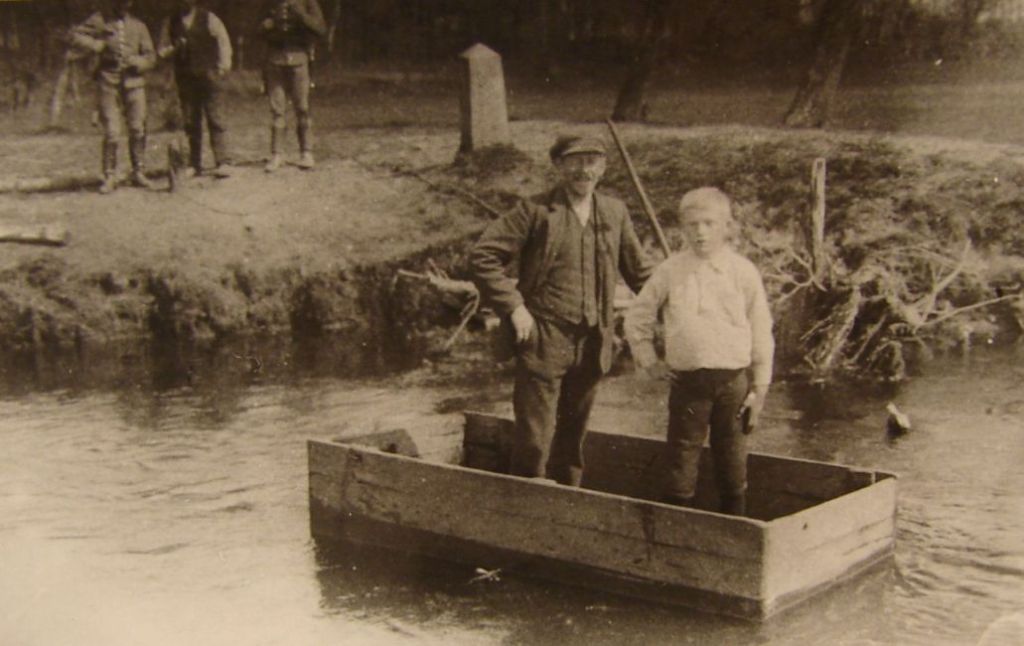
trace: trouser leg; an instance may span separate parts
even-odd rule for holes
[[[137,175],[144,173],[146,164],[146,124],[147,112],[146,95],[144,87],[124,89],[124,99],[125,111],[129,134],[129,148],[133,169]]]
[[[747,436],[742,432],[741,423],[737,416],[748,391],[748,379],[746,373],[741,371],[733,375],[724,375],[719,382],[715,384],[714,401],[710,417],[710,449],[714,459],[716,479],[721,498],[720,508],[722,512],[743,516],[746,512],[747,468]]]
[[[692,500],[696,492],[699,465],[703,445],[708,433],[708,427],[712,406],[711,398],[696,372],[677,372],[672,375],[669,399],[669,415],[666,446],[668,467],[665,489],[665,499],[681,501]]]
[[[555,409],[558,397],[559,380],[532,372],[521,365],[517,367],[513,396],[513,405],[515,420],[515,428],[510,465],[510,474],[526,477],[544,477],[555,421]]]
[[[286,124],[285,115],[287,104],[287,96],[285,86],[285,76],[289,68],[284,66],[268,65],[265,73],[271,118],[271,155],[276,156],[282,153],[283,135]]]
[[[99,191],[105,194],[115,190],[117,183],[117,161],[119,140],[121,136],[122,106],[120,94],[118,87],[99,82],[97,92],[97,110],[103,131],[103,137],[101,149],[101,164],[103,179]]]
[[[100,121],[103,131],[102,158],[102,168],[104,177],[113,177],[116,173],[117,148],[122,132],[122,109],[120,93],[118,87],[99,82],[98,87],[98,110]]]
[[[198,79],[191,74],[183,73],[177,75],[177,80],[185,133],[188,141],[189,151],[189,165],[197,172],[201,171],[202,155],[202,124],[201,99],[198,84]]]
[[[299,146],[302,153],[311,152],[313,143],[312,124],[309,99],[310,82],[309,67],[307,63],[290,68],[289,90],[296,115],[296,129]]]
[[[576,351],[573,364],[562,379],[550,456],[547,465],[547,476],[562,484],[580,486],[584,468],[583,445],[590,415],[601,377],[600,363],[601,335],[595,330],[581,332],[574,340]]]
[[[512,450],[510,473],[514,475],[529,477],[543,477],[550,453],[552,440],[555,430],[557,409],[563,376],[572,361],[572,343],[557,326],[539,317],[531,337],[517,348],[518,355],[513,400],[516,427]]]
[[[204,105],[211,146],[215,161],[218,166],[227,164],[231,162],[228,146],[227,130],[225,116],[223,89],[223,84],[221,78],[207,79]]]

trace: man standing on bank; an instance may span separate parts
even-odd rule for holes
[[[104,133],[102,152],[103,181],[99,191],[107,195],[117,187],[117,161],[122,117],[127,121],[129,136],[129,151],[133,167],[132,180],[138,187],[153,188],[153,183],[145,176],[146,124],[146,111],[145,73],[154,67],[156,59],[151,37],[146,25],[128,13],[133,4],[132,0],[115,0],[101,3],[101,9],[71,30],[72,46],[98,54],[99,63],[96,73],[98,89],[98,110]]]
[[[297,135],[300,151],[299,168],[311,169],[314,165],[309,97],[311,84],[310,67],[316,38],[326,36],[327,28],[317,0],[267,0],[264,5],[261,29],[267,43],[267,56],[264,74],[272,117],[271,142],[271,155],[265,167],[266,172],[275,172],[282,164],[281,154],[286,123],[285,114],[289,97],[295,110]]]
[[[215,164],[214,177],[225,178],[230,176],[223,97],[223,78],[231,70],[232,50],[229,35],[222,21],[197,0],[179,0],[179,10],[162,25],[157,52],[160,59],[173,58],[175,78],[189,143],[189,168],[185,171],[189,176],[201,173],[203,120],[205,113]]]
[[[516,429],[510,469],[513,475],[550,478],[564,485],[579,486],[582,477],[584,436],[599,381],[611,366],[614,334],[614,295],[620,271],[629,287],[638,293],[652,269],[635,233],[625,203],[594,191],[606,168],[606,149],[600,138],[560,137],[549,152],[561,180],[557,188],[522,204],[486,229],[470,254],[471,268],[484,302],[510,321],[516,342],[516,371],[513,400]],[[505,268],[518,265],[518,282],[509,276]]]

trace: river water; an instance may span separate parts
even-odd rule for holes
[[[365,550],[333,552],[317,547],[309,537],[305,441],[350,430],[458,424],[464,407],[507,413],[510,377],[483,361],[469,362],[462,376],[442,361],[407,373],[380,374],[381,357],[358,357],[248,341],[235,347],[154,354],[137,348],[84,356],[6,358],[0,378],[0,645],[15,645],[340,644],[831,644],[1024,644],[1024,349],[1019,346],[936,359],[908,383],[889,391],[821,390],[782,384],[772,392],[764,428],[753,437],[756,450],[895,471],[901,476],[896,560],[761,626],[513,577],[473,582],[474,570]],[[657,435],[664,421],[665,387],[620,374],[603,384],[592,427]],[[891,400],[912,417],[914,429],[894,443],[884,436],[885,403]]]

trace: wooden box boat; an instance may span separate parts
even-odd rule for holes
[[[548,481],[507,476],[512,420],[467,412],[464,429],[430,433],[392,431],[333,441],[309,441],[310,530],[317,540],[340,540],[402,550],[485,568],[555,580],[753,620],[765,619],[892,556],[898,480],[890,473],[752,452],[749,458],[748,517],[734,517],[700,509],[716,509],[716,491],[710,467],[702,465],[695,510],[655,502],[662,470],[661,440],[590,431],[585,444],[586,469],[582,488],[574,489]]]

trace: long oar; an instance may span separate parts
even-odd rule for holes
[[[649,200],[636,172],[628,152],[621,141],[613,121],[609,119],[606,121],[614,140],[627,168],[635,189],[639,195],[644,209],[653,227],[659,243],[666,257],[670,255],[669,246],[662,229],[658,221],[653,207]]]

